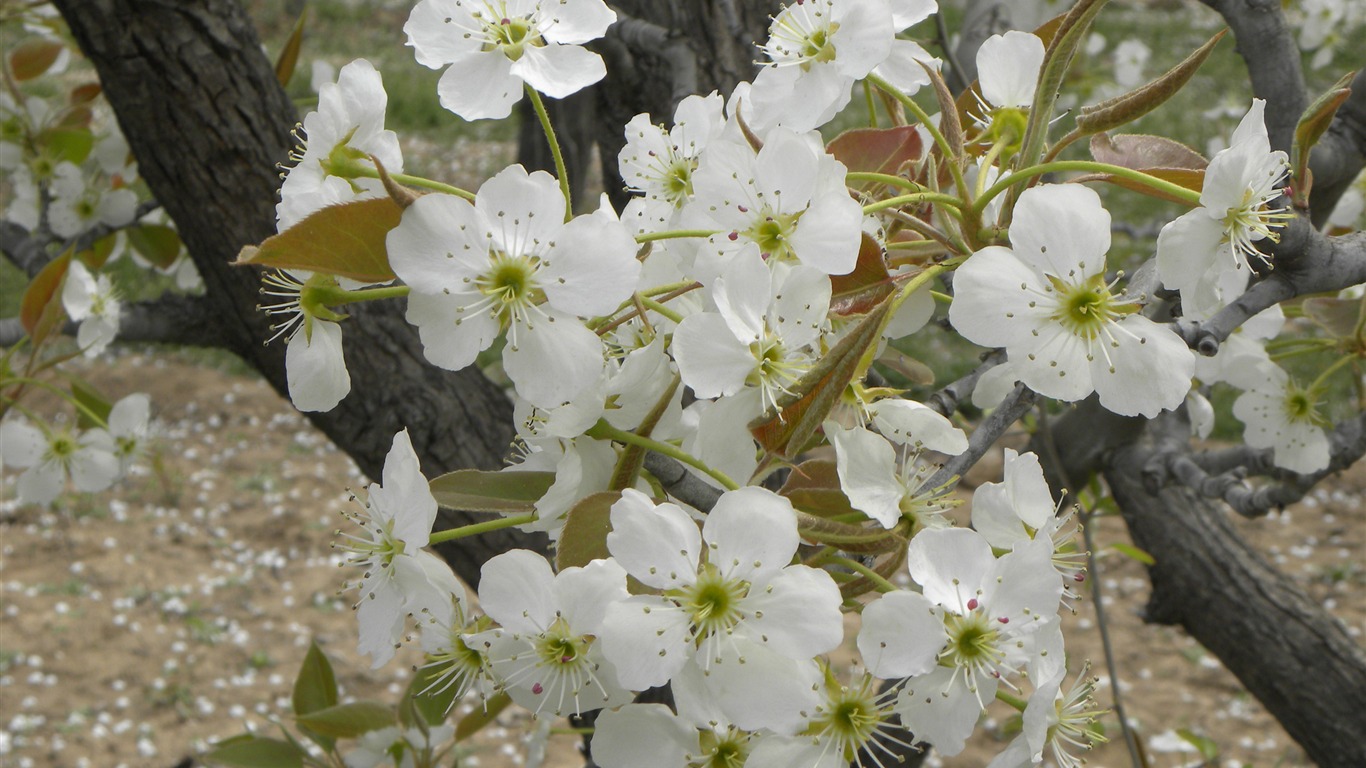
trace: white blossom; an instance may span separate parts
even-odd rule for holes
[[[600,0],[421,0],[414,9],[404,28],[419,63],[434,70],[450,64],[437,85],[442,106],[466,120],[506,118],[522,96],[523,84],[554,98],[563,98],[601,80],[607,72],[600,56],[583,48],[582,44],[603,36],[617,15]]]
[[[387,95],[379,73],[366,59],[357,59],[341,69],[336,83],[324,83],[319,90],[318,108],[304,116],[303,127],[305,138],[303,150],[294,152],[295,164],[288,169],[281,191],[281,200],[276,209],[278,230],[284,231],[313,213],[328,206],[352,200],[383,196],[385,192],[379,179],[358,178],[348,175],[347,164],[358,163],[368,166],[370,155],[377,157],[389,173],[403,172],[402,153],[395,133],[384,128]]]
[[[79,260],[72,259],[62,291],[62,303],[71,319],[79,323],[77,331],[77,342],[87,357],[97,356],[117,337],[121,313],[121,304],[119,293],[107,275],[94,276]]]
[[[483,184],[473,205],[455,196],[436,194],[421,197],[405,210],[400,224],[388,234],[387,248],[394,271],[411,287],[407,318],[418,326],[428,360],[451,371],[465,368],[504,331],[508,332],[503,364],[519,395],[537,406],[554,407],[571,400],[598,381],[604,366],[603,342],[578,319],[611,313],[633,293],[640,271],[635,242],[604,200],[598,212],[565,222],[566,201],[553,177],[544,172],[529,173],[514,164]]]
[[[1278,227],[1293,214],[1270,205],[1281,195],[1280,185],[1288,168],[1286,152],[1271,150],[1263,115],[1266,102],[1256,99],[1233,134],[1230,146],[1213,157],[1205,173],[1200,206],[1164,226],[1158,238],[1157,263],[1159,276],[1166,287],[1180,291],[1184,314],[1205,317],[1238,297],[1245,290],[1253,261],[1269,267],[1269,260],[1255,245],[1262,240],[1279,241]]]
[[[1178,335],[1139,314],[1136,301],[1113,294],[1105,279],[1105,256],[1110,244],[1110,218],[1092,189],[1070,184],[1037,186],[1020,194],[1010,231],[1013,248],[990,246],[974,253],[954,274],[955,297],[949,312],[950,321],[964,337],[981,345],[1006,347],[1010,374],[1041,395],[1074,402],[1096,391],[1103,406],[1117,414],[1151,416],[1182,404],[1194,370],[1194,355]]]
[[[11,419],[0,424],[0,458],[6,464],[27,470],[19,478],[17,489],[21,503],[45,505],[53,501],[62,490],[69,475],[75,489],[84,492],[100,491],[109,487],[119,474],[119,464],[113,439],[106,430],[97,428],[76,432],[68,428],[42,430],[21,419]]]

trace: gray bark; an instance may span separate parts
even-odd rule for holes
[[[286,392],[283,344],[262,345],[270,335],[268,317],[257,310],[259,273],[229,265],[243,245],[254,244],[275,233],[274,207],[280,182],[278,166],[294,144],[290,131],[298,118],[262,51],[251,20],[237,0],[58,0],[56,4],[86,56],[91,60],[148,185],[174,221],[207,286],[205,295],[175,321],[212,329],[206,342],[233,352],[255,367],[283,396]],[[354,389],[333,412],[309,415],[311,421],[352,457],[369,477],[378,478],[394,433],[406,426],[427,476],[459,468],[497,468],[512,438],[512,408],[503,393],[474,369],[452,374],[427,364],[414,328],[404,322],[400,301],[356,306],[344,326],[344,347]],[[518,545],[544,549],[544,541],[511,533],[458,540],[441,549],[457,573],[470,584],[477,584],[483,560]],[[454,513],[445,517],[446,526],[473,520],[469,515]]]

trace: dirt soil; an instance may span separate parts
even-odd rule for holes
[[[11,471],[0,485],[0,727],[0,766],[177,766],[215,740],[251,729],[270,734],[273,721],[287,721],[291,683],[311,639],[332,657],[345,696],[394,701],[420,657],[410,648],[378,671],[357,655],[352,596],[339,594],[338,556],[329,548],[350,488],[364,484],[354,465],[259,379],[233,374],[163,352],[125,352],[112,360],[87,366],[84,374],[114,398],[139,390],[150,394],[161,429],[160,460],[105,494],[67,494],[50,510],[16,505]],[[1155,768],[1200,765],[1202,759],[1177,731],[1197,733],[1219,749],[1215,767],[1308,765],[1301,751],[1216,659],[1176,628],[1144,625],[1138,616],[1149,590],[1140,564],[1105,546],[1127,540],[1118,519],[1100,520],[1097,535],[1121,692]],[[1362,462],[1283,514],[1238,524],[1245,535],[1361,639],[1366,628],[1366,462]],[[482,734],[463,766],[525,765],[526,717],[513,713]],[[1073,671],[1088,657],[1100,673],[1106,706],[1111,695],[1090,597],[1065,622]],[[997,704],[967,752],[952,759],[931,758],[934,765],[983,766],[1005,744],[1009,709]],[[1104,720],[1112,741],[1091,755],[1090,766],[1128,766],[1112,714]],[[579,765],[572,736],[553,736],[545,765],[557,768]]]

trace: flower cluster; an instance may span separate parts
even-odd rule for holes
[[[477,615],[447,569],[421,549],[449,534],[429,534],[436,507],[404,432],[396,437],[383,477],[352,517],[364,531],[341,545],[364,574],[358,584],[362,650],[383,664],[415,620],[436,687],[486,699],[502,695],[544,717],[601,711],[592,748],[600,765],[842,765],[926,740],[947,756],[958,753],[997,694],[1019,705],[1024,729],[993,765],[1068,764],[1096,738],[1093,684],[1084,672],[1069,688],[1059,613],[1087,577],[1070,512],[1058,508],[1037,456],[1006,451],[1003,480],[976,489],[970,527],[955,525],[953,491],[961,473],[999,433],[970,433],[950,413],[906,396],[916,377],[884,378],[897,370],[888,342],[922,331],[940,300],[949,304],[945,326],[997,352],[975,377],[974,402],[990,409],[1019,387],[1065,403],[1091,398],[1117,415],[1152,418],[1202,400],[1192,381],[1236,380],[1250,369],[1275,386],[1249,389],[1233,410],[1249,424],[1248,443],[1273,449],[1278,465],[1310,472],[1327,462],[1314,392],[1264,370],[1271,362],[1257,344],[1199,366],[1159,297],[1131,288],[1109,262],[1111,220],[1097,193],[1080,183],[1042,183],[1045,171],[1100,171],[1191,205],[1159,238],[1155,271],[1189,317],[1202,317],[1243,290],[1259,240],[1274,239],[1283,214],[1273,206],[1285,158],[1269,150],[1259,102],[1209,168],[1200,192],[1125,167],[1086,162],[1047,167],[1025,137],[1049,123],[1034,112],[1053,95],[1037,87],[1048,52],[1039,36],[1015,31],[986,40],[978,55],[979,83],[956,146],[908,95],[939,77],[935,60],[901,33],[937,9],[921,0],[799,0],[774,16],[760,74],[733,93],[686,97],[667,126],[642,113],[627,123],[618,169],[635,198],[619,212],[603,197],[589,213],[572,207],[566,179],[513,164],[471,192],[428,182],[423,196],[385,188],[403,212],[383,235],[383,251],[401,292],[429,363],[454,371],[497,359],[513,393],[518,439],[503,471],[446,475],[442,488],[497,499],[471,533],[511,526],[548,535],[558,560],[518,549],[484,563]],[[560,97],[602,78],[601,61],[577,46],[602,34],[614,17],[599,0],[422,0],[406,27],[420,63],[450,67],[438,88],[443,105],[466,118],[504,116],[524,91]],[[292,376],[317,377],[318,408],[330,407],[347,391],[337,320],[319,296],[365,297],[322,274],[277,277]],[[361,61],[343,70],[341,82],[367,82],[364,109],[351,113],[324,99],[297,172],[350,168],[345,201],[380,194],[352,164],[387,147],[378,74]],[[816,131],[842,110],[858,82],[881,93],[892,127],[871,126],[827,141]],[[845,676],[826,659],[853,626],[863,670]],[[675,459],[691,475],[668,483],[645,468],[647,452]],[[673,706],[632,702],[643,692],[668,686]],[[292,352],[299,337],[332,350],[320,360]],[[280,210],[309,206],[288,182]]]
[[[824,656],[846,639],[841,589],[829,570],[802,562],[801,514],[788,497],[755,486],[724,492],[707,514],[628,488],[611,505],[606,557],[557,570],[540,554],[514,549],[483,565],[478,596],[483,618],[466,613],[466,595],[446,566],[423,550],[436,507],[405,431],[400,432],[386,461],[382,484],[372,485],[359,513],[348,515],[365,531],[340,545],[365,572],[360,585],[361,650],[382,664],[404,638],[404,614],[414,615],[438,685],[484,698],[501,693],[540,716],[566,716],[602,710],[593,744],[595,759],[606,768],[737,764],[750,766],[845,765],[859,753],[882,754],[908,739],[931,742],[946,755],[956,754],[1001,685],[1017,693],[1026,680],[1035,680],[1029,706],[1047,710],[1026,734],[1024,766],[1047,748],[1068,757],[1096,713],[1088,688],[1053,707],[1065,669],[1059,613],[1066,582],[1080,578],[1073,540],[1056,510],[1035,456],[1007,454],[1005,485],[985,488],[976,530],[947,526],[921,529],[901,551],[917,590],[893,589],[864,605],[856,642],[868,670],[851,684],[838,682]],[[667,684],[676,706],[630,703],[636,694]]]
[[[9,419],[0,424],[0,462],[26,470],[19,477],[17,490],[20,502],[43,505],[52,502],[64,488],[68,479],[77,491],[90,492],[104,490],[125,475],[146,449],[151,434],[149,398],[143,394],[132,394],[112,405],[103,426],[80,429],[68,426],[35,425],[21,418]]]

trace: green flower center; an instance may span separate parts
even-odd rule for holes
[[[721,734],[711,730],[702,730],[699,741],[699,755],[689,762],[689,768],[742,768],[750,751],[747,737],[742,733],[732,728]]]
[[[1318,403],[1314,392],[1292,382],[1287,385],[1287,390],[1283,406],[1287,419],[1293,423],[1300,423],[1321,427],[1329,425],[1329,421],[1318,412]]]
[[[749,585],[746,581],[725,579],[714,566],[707,564],[702,569],[696,582],[682,591],[681,604],[690,617],[698,637],[704,637],[727,631],[739,623],[742,617],[738,605],[748,594]]]
[[[805,61],[803,66],[810,62],[819,62],[823,63],[835,60],[836,52],[832,39],[840,24],[832,22],[828,26],[814,29],[803,39],[800,55]]]
[[[531,21],[526,18],[517,18],[503,18],[494,23],[486,24],[485,29],[489,43],[484,50],[490,50],[494,47],[500,48],[511,61],[519,61],[527,46],[539,47],[546,44]]]
[[[586,659],[591,639],[582,635],[573,634],[566,620],[558,616],[545,633],[536,640],[535,649],[541,664],[546,665],[572,666]]]
[[[1007,158],[1017,153],[1021,147],[1028,123],[1027,112],[1019,108],[1003,107],[993,110],[991,117],[991,121],[987,129],[987,134],[993,142],[1003,145],[1002,158]]]
[[[68,462],[78,449],[79,445],[71,436],[63,434],[54,436],[50,441],[48,447],[48,456],[64,464]]]
[[[761,252],[765,257],[795,262],[796,258],[789,240],[796,227],[800,214],[782,214],[770,212],[763,220],[744,233],[759,246]]]
[[[992,624],[991,620],[981,611],[973,609],[967,615],[947,614],[945,621],[945,628],[949,639],[939,656],[941,665],[979,672],[990,672],[1005,658],[1000,646],[1002,635]]]
[[[664,177],[663,182],[666,199],[676,204],[688,198],[693,193],[693,188],[691,175],[694,169],[694,163],[682,158],[674,160]]]
[[[479,290],[492,301],[491,311],[504,326],[515,321],[524,314],[525,310],[544,300],[543,292],[538,288],[535,275],[539,267],[539,260],[533,257],[514,256],[499,252],[492,252],[490,268],[476,281]]]
[[[1076,336],[1091,341],[1097,339],[1106,325],[1136,310],[1136,305],[1117,301],[1105,283],[1103,275],[1097,275],[1087,282],[1079,284],[1069,284],[1059,278],[1049,275],[1048,279],[1059,292],[1058,307],[1052,318]]]

